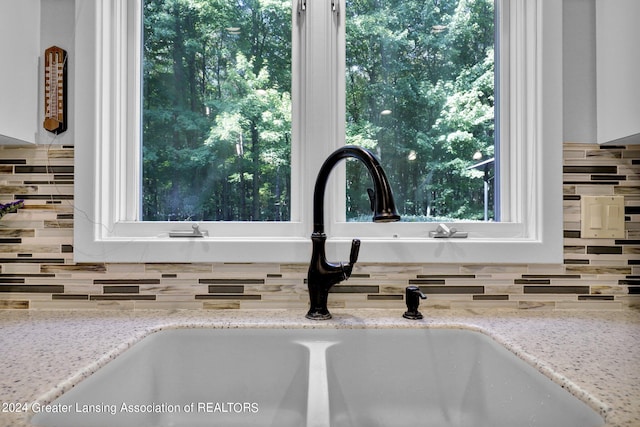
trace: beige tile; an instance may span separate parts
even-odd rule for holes
[[[517,308],[525,310],[555,310],[555,304],[557,304],[553,301],[535,300],[518,300],[517,303]]]
[[[267,273],[280,273],[280,264],[262,263],[215,263],[213,266],[213,274],[230,274],[240,276],[250,274],[255,276],[258,275],[263,275]]]
[[[24,309],[28,309],[30,308],[29,304],[29,300],[20,300],[4,299],[0,299],[0,310]]]
[[[162,300],[156,301],[135,301],[134,306],[135,310],[147,310],[151,309],[156,310],[198,310],[203,308],[203,303],[198,301],[190,301],[170,300],[166,301]]]
[[[304,288],[298,284],[263,284],[261,285],[244,285],[244,292],[251,294],[258,293],[263,294],[270,294],[274,293],[292,295],[297,293],[306,292],[307,289],[305,284]]]
[[[202,308],[208,310],[217,310],[236,309],[240,309],[240,301],[203,301],[203,305]]]
[[[489,274],[493,275],[506,274],[526,274],[528,270],[528,266],[524,264],[503,265],[497,264],[491,264],[487,265],[463,265],[461,268],[461,273],[463,274],[467,273],[474,274]]]
[[[627,266],[622,266],[618,267],[614,266],[609,266],[601,265],[603,266],[581,265],[567,265],[566,269],[567,273],[586,274],[594,274],[599,275],[606,274],[623,275],[627,275],[631,274],[631,268]]]
[[[482,301],[454,301],[450,304],[452,309],[467,309],[482,308],[487,309],[491,308],[514,309],[518,308],[518,301]],[[427,314],[424,311],[423,314]]]
[[[582,301],[578,302],[562,301],[558,301],[556,304],[556,309],[559,310],[614,310],[618,311],[623,308],[622,303],[617,301]]]
[[[28,254],[33,254],[37,259],[37,254],[60,254],[60,245],[44,245],[46,244],[38,245],[18,244],[16,245],[0,245],[0,253],[3,254],[11,253]]]
[[[44,263],[46,264],[42,264],[41,271],[43,273],[66,273],[71,272],[75,274],[87,274],[94,275],[97,273],[106,273],[106,268],[104,264],[89,264],[85,263],[79,264],[48,264]]]
[[[165,273],[212,273],[212,264],[206,263],[190,263],[186,264],[182,263],[148,263],[146,264],[137,264],[139,265],[143,265],[146,272]]]
[[[597,285],[591,284],[590,288],[592,295],[628,295],[628,290],[627,286],[619,285],[615,284],[609,285]]]
[[[301,310],[308,310],[308,300],[307,302],[291,300],[267,300],[269,299],[258,302],[256,301],[240,301],[240,309],[248,309],[252,310],[257,309],[278,309]]]
[[[121,263],[109,263],[105,265],[106,273],[113,274],[145,274],[145,264]],[[154,277],[159,275],[153,275]]]
[[[398,314],[400,317],[406,309],[406,304],[402,301],[380,300],[367,300],[365,301],[349,301],[345,302],[345,308],[347,309],[351,308],[356,309],[368,308],[375,309],[391,309],[398,310]]]

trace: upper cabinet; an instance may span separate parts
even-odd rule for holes
[[[623,145],[640,143],[640,24],[640,0],[564,0],[563,37],[564,54],[563,58],[564,74],[563,86],[564,94],[564,141]]]
[[[621,143],[640,142],[640,0],[596,0],[596,63],[597,85],[596,93],[597,107],[597,143],[617,142]]]
[[[0,67],[0,144],[32,144],[36,142],[36,135],[38,131],[39,92],[40,18],[40,0],[0,0],[0,52],[2,52],[2,67]]]

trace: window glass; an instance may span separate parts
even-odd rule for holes
[[[367,147],[377,154],[390,180],[398,210],[404,221],[424,221],[495,220],[494,160],[497,146],[494,136],[495,95],[494,84],[494,1],[488,0],[346,0],[346,142]],[[371,184],[368,176],[356,162],[350,162],[347,168],[346,217],[348,221],[370,221],[370,204],[366,190]]]
[[[286,221],[290,220],[291,62],[291,2],[279,0],[246,0],[237,2],[222,0],[145,0],[143,7],[143,89],[142,112],[143,170],[141,219],[147,221]]]

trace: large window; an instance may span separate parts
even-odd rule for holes
[[[258,0],[235,2],[204,0],[77,0],[77,57],[76,67],[78,115],[75,257],[79,261],[226,261],[305,262],[309,256],[313,186],[316,174],[327,155],[344,143],[364,145],[381,156],[405,222],[379,225],[361,221],[369,217],[366,171],[353,161],[335,171],[325,201],[328,254],[339,258],[354,236],[363,238],[362,261],[418,262],[561,262],[561,47],[561,0],[495,0],[461,0],[457,1],[367,0],[304,1]],[[429,237],[437,223],[452,224],[469,235],[467,239],[442,239]],[[191,239],[170,238],[170,230],[189,230],[195,221],[210,237]]]

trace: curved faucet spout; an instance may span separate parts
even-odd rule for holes
[[[313,209],[314,229],[314,233],[324,233],[324,198],[326,186],[330,172],[340,160],[351,157],[360,160],[367,168],[372,178],[374,185],[372,208],[374,212],[373,219],[374,222],[390,222],[399,221],[400,217],[396,211],[393,195],[387,178],[382,167],[377,159],[370,151],[358,146],[344,146],[333,152],[325,161],[318,174],[314,190]]]
[[[325,248],[326,236],[324,232],[324,198],[326,186],[331,170],[340,160],[351,157],[358,159],[365,164],[372,178],[374,185],[374,190],[370,191],[374,222],[389,222],[401,220],[396,210],[392,192],[387,178],[379,162],[371,152],[363,148],[355,146],[344,146],[333,153],[327,158],[319,171],[314,190],[313,209],[314,229],[311,237],[313,248],[307,279],[310,299],[310,309],[305,317],[316,320],[330,319],[331,315],[327,308],[328,293],[332,286],[350,277],[359,252],[360,240],[353,239],[349,262],[334,263],[326,261]]]

